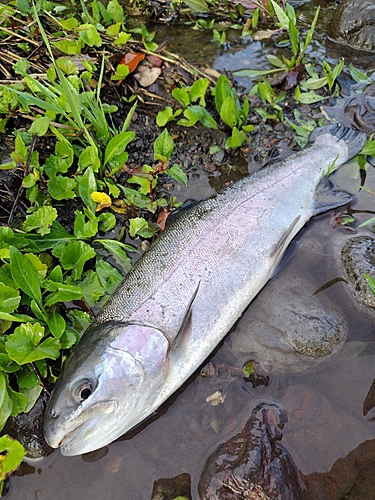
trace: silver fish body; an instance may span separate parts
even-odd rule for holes
[[[245,309],[274,273],[290,241],[314,214],[342,205],[351,198],[345,193],[329,193],[322,205],[316,206],[316,191],[325,173],[338,167],[357,153],[364,144],[365,135],[336,126],[332,131],[319,135],[313,143],[303,150],[231,185],[212,197],[182,212],[139,260],[90,326],[68,360],[54,390],[46,412],[44,428],[47,442],[53,447],[60,447],[63,454],[74,455],[94,450],[114,440],[150,415],[187,380],[224,337]]]

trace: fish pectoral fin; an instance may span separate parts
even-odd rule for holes
[[[191,330],[192,326],[192,306],[197,295],[200,286],[200,282],[199,280],[197,287],[194,292],[189,302],[180,328],[170,348],[170,352],[176,349],[182,339],[190,335]]]
[[[313,215],[317,215],[325,212],[329,210],[337,208],[349,203],[354,199],[354,196],[344,191],[334,190],[332,182],[328,179],[325,176],[319,183],[316,189],[314,199],[313,211]]]
[[[290,237],[293,232],[295,228],[295,227],[301,218],[299,214],[293,221],[284,233],[281,238],[273,248],[270,255],[273,260],[277,262],[278,262],[284,253],[286,247],[290,242]]]

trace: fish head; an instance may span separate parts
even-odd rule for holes
[[[44,422],[44,433],[47,443],[54,448],[60,448],[63,455],[71,456],[89,452],[109,444],[142,420],[152,412],[150,408],[155,397],[161,390],[165,377],[168,342],[159,330],[147,326],[107,322],[111,324],[99,325],[87,331],[67,361],[53,391],[47,407]]]

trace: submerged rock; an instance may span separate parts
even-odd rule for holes
[[[295,500],[302,499],[304,487],[300,480],[298,471],[289,453],[279,442],[282,437],[281,430],[287,421],[286,411],[280,405],[273,403],[261,403],[254,409],[250,418],[241,432],[217,447],[207,461],[200,478],[198,490],[200,500],[220,500],[242,498],[258,500]]]
[[[44,390],[42,392],[34,406],[28,413],[21,413],[15,417],[10,417],[7,422],[3,432],[18,440],[23,445],[27,452],[27,457],[33,459],[38,459],[52,453],[53,449],[49,447],[44,438],[43,431],[43,418],[48,399],[48,398]]]
[[[243,363],[250,359],[259,362],[262,368],[279,372],[292,373],[301,372],[313,367],[322,360],[330,357],[341,349],[347,336],[347,326],[345,320],[327,297],[321,298],[319,294],[313,295],[317,288],[309,277],[292,276],[288,273],[282,273],[274,278],[259,295],[254,303],[244,314],[232,336],[232,349],[236,357]]]
[[[360,52],[364,59],[367,57],[370,63],[373,58],[373,51],[375,48],[375,4],[373,0],[343,0],[336,10],[331,20],[327,33],[331,41],[341,44],[346,51],[350,48]],[[344,55],[348,58],[348,52]]]
[[[346,242],[341,252],[342,259],[347,275],[349,286],[356,299],[371,308],[375,308],[375,296],[372,292],[365,278],[365,274],[368,274],[375,279],[375,239],[369,236],[357,236]]]
[[[336,10],[332,18],[328,31],[328,35],[336,41],[350,45],[362,49],[373,50],[375,47],[375,3],[371,0],[343,0]]]

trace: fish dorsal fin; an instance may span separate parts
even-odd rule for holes
[[[170,348],[170,352],[171,351],[175,350],[180,343],[181,339],[185,338],[190,335],[191,330],[192,326],[191,322],[192,318],[192,306],[197,295],[200,286],[200,282],[199,280],[197,287],[194,292],[187,306],[183,321],[182,320],[181,326]]]
[[[332,182],[325,177],[322,178],[317,187],[315,192],[313,210],[313,215],[315,215],[326,212],[326,211],[340,207],[351,202],[354,198],[354,196],[344,191],[334,190]]]

